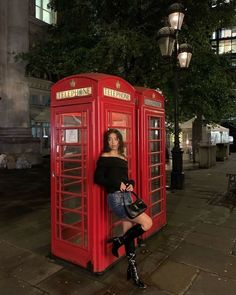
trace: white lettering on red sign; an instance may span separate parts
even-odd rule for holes
[[[69,98],[78,97],[87,96],[92,94],[92,87],[86,87],[84,88],[74,89],[62,91],[56,93],[56,99],[59,100]]]
[[[130,101],[131,99],[131,95],[127,93],[118,91],[113,89],[107,88],[103,88],[103,93],[106,97],[107,96],[123,100]]]

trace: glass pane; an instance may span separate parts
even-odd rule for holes
[[[149,121],[149,127],[156,127],[154,128],[160,127],[160,119],[158,118],[151,117]]]
[[[128,130],[124,129],[118,129],[122,135],[123,139],[123,140],[125,143],[128,139],[129,138],[127,132],[128,134]]]
[[[151,180],[151,188],[152,192],[154,190],[156,190],[160,188],[160,178],[155,179]]]
[[[67,241],[71,241],[69,242],[79,245],[83,246],[82,245],[82,234],[80,230],[78,229],[69,228],[65,226],[62,226],[62,239],[66,240]]]
[[[75,197],[77,198],[73,198],[67,199],[63,201],[62,202],[62,206],[63,208],[72,209],[79,209],[81,210],[82,201],[81,198]]]
[[[62,174],[66,175],[77,176],[81,176],[82,174],[81,162],[65,162],[62,164],[63,166]]]
[[[161,203],[156,203],[158,204],[153,205],[151,209],[151,212],[152,216],[159,214],[161,211]]]
[[[123,234],[123,227],[121,223],[119,224],[113,228],[112,232],[112,236],[122,236]]]
[[[51,23],[50,17],[50,13],[44,10],[43,11],[43,21],[49,24]]]
[[[41,17],[41,13],[40,15],[41,9],[40,8],[36,6],[35,11],[35,15],[37,19],[40,19]]]
[[[232,47],[231,49],[231,40],[227,40],[226,42],[225,40],[225,48],[224,52],[226,53],[231,51]]]
[[[62,223],[66,224],[75,225],[80,222],[81,222],[81,214],[79,213],[64,211],[63,215],[62,216]]]
[[[43,2],[43,9],[48,10],[48,7],[47,6],[49,2],[49,0],[42,0]]]
[[[154,152],[159,152],[160,150],[160,142],[150,142],[149,145],[149,151]]]
[[[160,190],[158,190],[156,191],[151,193],[151,203],[155,203],[159,200],[161,199]]]
[[[153,167],[151,167],[150,172],[152,178],[156,176],[159,176],[160,174],[160,167],[161,166],[157,165]]]
[[[81,193],[82,189],[82,185],[81,181],[72,179],[68,179],[64,178],[62,180],[62,191],[70,192],[75,193]]]
[[[82,148],[81,146],[63,146],[63,156],[66,158],[81,160],[82,158],[81,152]]]
[[[231,29],[222,29],[220,33],[220,38],[226,38],[231,37]]]
[[[160,137],[160,130],[149,130],[149,139],[154,140],[161,138]]]
[[[236,40],[232,40],[232,53],[236,53]]]
[[[150,163],[151,165],[160,163],[160,154],[158,153],[154,153],[156,154],[151,154],[150,159]]]
[[[82,121],[81,114],[76,114],[78,115],[63,115],[63,121],[62,126],[65,127],[71,126],[75,127],[79,127],[82,126]],[[85,118],[84,118],[85,120],[87,119]]]
[[[117,113],[112,112],[111,115],[111,119],[113,127],[114,126],[121,126],[125,127],[130,126],[130,115],[127,114]]]
[[[66,129],[65,131],[64,129],[64,134],[62,140],[63,142],[70,143],[81,143],[81,130],[79,129]]]
[[[48,106],[50,105],[50,96],[48,95],[43,95],[42,97],[42,101],[43,105]]]
[[[41,6],[41,0],[36,0],[36,1],[35,5],[38,6],[42,7]]]
[[[236,27],[233,27],[232,32],[232,37],[236,37]]]

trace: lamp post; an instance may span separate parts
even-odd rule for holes
[[[174,113],[174,146],[172,150],[172,161],[171,184],[171,188],[176,189],[183,189],[184,183],[183,160],[183,152],[180,147],[179,132],[179,117],[178,94],[178,68],[188,68],[192,55],[192,50],[191,46],[186,43],[179,45],[178,39],[178,35],[181,29],[184,17],[185,10],[182,4],[178,3],[174,3],[169,7],[168,12],[168,18],[170,26],[162,27],[158,32],[158,44],[160,48],[161,53],[163,57],[168,57],[172,56],[174,64],[174,106],[175,104]]]

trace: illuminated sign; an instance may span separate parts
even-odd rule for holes
[[[123,92],[108,88],[103,88],[103,92],[104,96],[107,96],[123,100],[130,101],[131,99],[131,98],[130,94]]]
[[[70,98],[77,97],[87,96],[92,94],[92,87],[86,87],[84,88],[74,89],[62,91],[56,93],[56,99],[58,100]]]

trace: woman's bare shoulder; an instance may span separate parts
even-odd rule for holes
[[[101,154],[101,157],[110,157],[110,154],[107,152],[105,152]]]
[[[113,155],[108,152],[105,152],[101,154],[101,157],[108,157],[115,158],[119,158],[123,160],[127,161],[127,159],[124,155],[120,155],[116,156]]]

